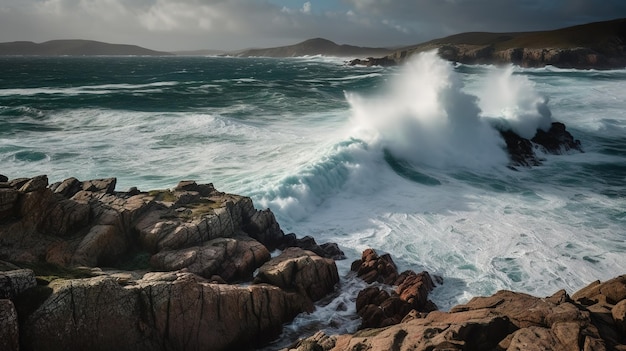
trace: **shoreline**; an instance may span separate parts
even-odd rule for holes
[[[300,313],[311,313],[315,308],[315,303],[336,292],[339,278],[334,259],[343,259],[343,253],[332,243],[318,245],[312,237],[297,238],[295,234],[284,234],[270,210],[255,210],[249,198],[217,191],[209,184],[181,181],[175,188],[143,192],[132,188],[125,192],[115,191],[115,178],[81,181],[73,178],[49,185],[45,176],[10,180],[6,177],[0,179],[2,204],[0,236],[2,262],[0,308],[9,332],[0,337],[0,345],[9,345],[5,349],[66,350],[77,349],[156,349],[171,350],[212,347],[217,350],[257,348],[266,345],[279,336],[284,323],[289,323]],[[564,290],[544,299],[521,293],[501,291],[490,297],[477,297],[444,313],[428,300],[428,293],[437,285],[446,284],[440,278],[410,271],[399,273],[391,256],[365,250],[361,259],[352,263],[352,269],[367,285],[355,298],[358,315],[363,319],[360,330],[352,334],[328,335],[321,332],[292,344],[289,350],[348,350],[357,345],[385,345],[419,349],[447,345],[453,349],[515,349],[522,343],[553,348],[571,346],[571,340],[564,339],[563,323],[578,330],[580,349],[618,349],[625,342],[619,337],[626,305],[626,274],[603,284],[594,282],[570,296]],[[280,248],[282,253],[271,259],[269,250]],[[65,326],[64,336],[59,338],[58,326]],[[119,228],[119,224],[133,224],[131,228]],[[526,308],[529,304],[537,306],[531,313]],[[609,313],[611,320],[600,317]]]

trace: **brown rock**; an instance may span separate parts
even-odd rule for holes
[[[99,179],[86,181],[82,183],[82,190],[90,192],[103,192],[109,194],[113,194],[115,189],[116,183],[116,178],[109,178],[105,179]]]
[[[217,275],[227,281],[240,280],[250,278],[255,270],[270,259],[270,253],[264,246],[257,241],[248,237],[238,237],[234,238],[220,238],[209,241],[202,245],[180,250],[162,251],[152,256],[150,263],[153,268],[160,270],[179,270],[185,268],[190,272],[208,278]]]
[[[246,349],[262,345],[279,334],[284,323],[289,321],[303,309],[298,295],[286,293],[275,287],[259,285],[245,287],[211,284],[190,273],[149,273],[142,279],[123,286],[110,277],[100,277],[77,280],[57,280],[51,283],[52,295],[36,310],[29,315],[23,329],[23,348],[38,350],[205,350],[225,350]]]
[[[626,274],[601,283],[598,281],[594,282],[572,295],[572,299],[584,305],[592,305],[604,299],[611,304],[615,304],[620,301],[626,299]]]
[[[11,188],[0,188],[0,220],[7,218],[13,217],[15,212],[15,208],[16,202],[19,196],[19,192],[15,189]]]
[[[362,254],[362,259],[353,262],[351,270],[358,272],[356,275],[368,283],[376,282],[375,281],[386,284],[393,284],[398,277],[398,273],[397,268],[390,255],[387,254],[380,256],[372,249],[366,249]]]
[[[60,194],[67,198],[71,198],[73,196],[81,190],[82,190],[82,182],[72,176],[71,178],[66,179],[62,182],[51,185],[50,188],[54,193]]]
[[[312,252],[303,250],[299,248],[288,248],[277,257],[272,259],[259,268],[259,271],[255,279],[255,283],[268,283],[289,290],[293,290],[312,301],[316,301],[334,291],[335,286],[339,281],[337,269],[334,261],[320,257]]]
[[[356,270],[359,277],[370,283],[376,281],[396,285],[395,290],[390,294],[377,287],[369,287],[361,291],[357,296],[356,305],[357,312],[362,319],[360,329],[376,327],[382,327],[399,323],[412,311],[421,312],[429,312],[437,309],[436,305],[428,299],[428,295],[435,285],[427,272],[416,273],[408,270],[398,275],[395,264],[389,255],[378,256],[374,250],[368,249],[363,252],[361,260],[355,261],[352,266],[352,270]]]
[[[18,315],[12,302],[7,299],[0,299],[0,350],[7,351],[19,351],[19,330]]]
[[[23,292],[37,285],[33,271],[29,269],[18,269],[20,270],[15,270],[0,272],[0,299],[13,299]]]
[[[48,185],[48,179],[46,175],[41,175],[30,179],[23,185],[19,188],[19,192],[27,193],[36,191],[40,191],[46,189]]]
[[[613,307],[612,312],[612,316],[616,327],[618,331],[622,336],[626,336],[626,300],[622,300]]]

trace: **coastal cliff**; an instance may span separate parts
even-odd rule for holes
[[[561,68],[590,69],[613,69],[626,67],[626,18],[617,20],[593,23],[549,31],[502,33],[473,32],[458,34],[399,49],[386,56],[378,58],[370,58],[366,60],[354,59],[350,64],[369,65],[393,65],[400,64],[410,57],[421,52],[436,50],[441,57],[450,61],[466,64],[513,64],[523,67],[542,67],[549,65]]]

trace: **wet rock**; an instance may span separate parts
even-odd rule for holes
[[[530,140],[533,142],[541,146],[547,153],[554,154],[560,154],[572,150],[583,152],[581,142],[577,140],[566,130],[566,126],[562,123],[554,121],[548,131],[544,131],[538,128],[536,135]]]
[[[4,175],[0,174],[0,182],[5,183],[9,181],[8,177]]]
[[[509,155],[511,167],[520,166],[529,167],[542,165],[542,161],[537,154],[535,150],[540,149],[549,154],[562,154],[572,150],[580,152],[584,152],[583,151],[580,141],[575,139],[566,129],[565,124],[558,122],[553,122],[547,132],[537,128],[536,135],[530,140],[522,137],[510,130],[501,130],[499,131],[506,144],[506,149]]]

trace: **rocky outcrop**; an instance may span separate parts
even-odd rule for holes
[[[434,311],[427,314],[409,314],[401,323],[384,328],[366,329],[350,335],[326,335],[322,331],[310,338],[296,342],[288,349],[301,351],[308,350],[332,351],[358,350],[521,350],[626,350],[626,334],[622,333],[623,321],[623,305],[626,300],[626,276],[621,276],[604,283],[595,282],[571,296],[562,290],[549,297],[541,298],[509,291],[500,291],[490,297],[477,297],[465,304],[454,307],[448,312]]]
[[[530,140],[522,137],[510,130],[500,130],[500,134],[506,143],[506,149],[509,155],[511,167],[520,166],[529,167],[541,165],[542,161],[541,157],[537,154],[537,150],[541,150],[541,152],[549,154],[562,154],[574,151],[579,152],[583,152],[580,141],[575,139],[566,129],[565,124],[558,122],[553,122],[547,132],[538,128],[534,137]]]
[[[340,249],[336,243],[326,243],[318,245],[314,238],[310,236],[305,236],[298,239],[294,233],[290,233],[285,235],[281,243],[278,248],[283,250],[289,247],[298,247],[304,250],[312,251],[319,256],[336,260],[342,260],[346,258],[344,252]]]
[[[394,66],[398,64],[398,62],[392,58],[386,57],[377,58],[369,57],[365,59],[354,59],[347,62],[348,66],[365,66],[369,67],[374,66]]]
[[[285,250],[280,255],[261,266],[255,280],[256,283],[268,283],[282,288],[286,290],[295,291],[299,294],[308,298],[312,309],[312,302],[316,301],[327,295],[334,290],[335,286],[339,281],[336,265],[333,260],[320,257],[312,252],[292,247]]]
[[[255,209],[250,198],[219,192],[211,185],[182,180],[175,188],[145,192],[132,188],[126,192],[115,192],[116,178],[82,181],[72,178],[49,185],[46,175],[32,178],[0,179],[0,285],[0,349],[11,349],[18,346],[28,350],[120,350],[245,349],[262,345],[279,335],[283,324],[290,321],[299,313],[313,311],[315,302],[334,290],[339,279],[334,261],[311,252],[289,247],[293,245],[307,246],[326,256],[338,257],[343,254],[335,244],[318,244],[310,237],[299,239],[293,234],[285,236],[271,211]],[[257,268],[261,272],[253,285],[229,285],[225,283],[250,283]],[[279,246],[285,251],[271,262],[270,251]],[[163,271],[158,273],[145,273],[151,270]]]
[[[21,316],[26,322],[21,326],[23,349],[46,350],[203,350],[246,349],[269,341],[280,333],[283,323],[290,320],[303,309],[300,296],[269,285],[238,286],[211,284],[191,273],[173,272],[169,273],[148,273],[141,280],[121,282],[106,276],[75,280],[57,280],[50,284],[52,298],[45,300],[42,305],[28,316]]]
[[[206,278],[214,278],[218,276],[227,282],[250,280],[254,271],[264,263],[270,259],[270,253],[267,248],[255,240],[249,237],[243,237],[213,239],[200,246],[196,246],[179,250],[167,251],[162,251],[152,256],[150,263],[153,268],[160,270],[171,271],[186,268],[189,272],[194,273]]]
[[[370,286],[359,292],[356,301],[356,311],[362,319],[360,329],[382,327],[398,324],[410,313],[429,312],[437,309],[436,305],[428,299],[428,294],[436,286],[427,272],[416,273],[410,270],[398,274],[397,268],[390,255],[386,254],[380,256],[372,249],[367,249],[362,254],[362,259],[353,262],[351,269],[357,272],[357,276],[369,283],[377,282],[396,287],[390,293],[386,287]]]
[[[395,65],[403,63],[410,57],[421,52],[437,50],[439,56],[449,61],[467,64],[513,64],[525,67],[543,67],[549,65],[561,68],[588,69],[620,69],[626,67],[626,19],[622,18],[610,21],[592,23],[549,31],[506,33],[496,33],[478,32],[462,33],[399,49],[388,55],[380,58],[364,60],[354,60],[350,63],[365,65]]]

